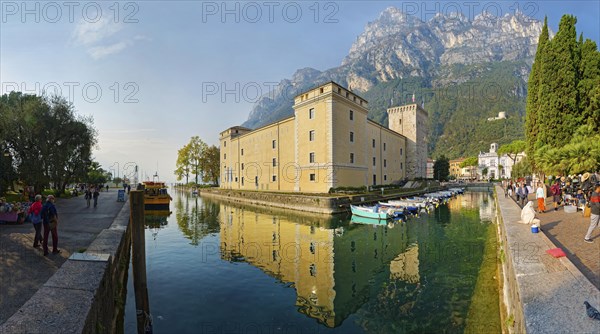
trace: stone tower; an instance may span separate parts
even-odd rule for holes
[[[410,179],[419,178],[426,178],[426,174],[428,153],[427,149],[428,127],[428,113],[421,107],[417,104],[410,104],[402,106],[394,107],[387,109],[389,125],[389,129],[406,136],[406,176]]]

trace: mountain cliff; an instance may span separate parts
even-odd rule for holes
[[[440,154],[452,157],[474,154],[489,147],[489,140],[504,143],[523,136],[523,120],[527,80],[543,24],[518,12],[498,17],[485,13],[478,15],[471,21],[458,12],[450,15],[438,14],[426,22],[390,6],[375,21],[369,22],[353,44],[340,66],[324,71],[308,68],[299,69],[290,79],[283,79],[274,91],[264,95],[253,108],[244,126],[257,127],[293,114],[293,97],[305,90],[331,80],[335,81],[364,96],[370,103],[369,117],[381,123],[387,123],[386,107],[406,103],[414,94],[430,113],[430,149],[433,157]],[[495,116],[498,111],[505,111],[510,117],[505,121],[499,121],[495,124],[487,123],[486,118]]]

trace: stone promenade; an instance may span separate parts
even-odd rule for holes
[[[554,210],[551,197],[546,199],[546,212],[537,215],[541,222],[543,232],[554,244],[565,252],[567,257],[590,281],[596,288],[600,289],[600,228],[597,228],[592,235],[592,239],[595,242],[591,244],[584,242],[584,237],[589,227],[590,221],[590,217],[583,217],[582,212],[572,213],[565,213],[563,206],[559,206],[558,212]],[[534,198],[530,196],[530,200],[532,200],[537,212],[537,202]]]
[[[50,253],[47,257],[43,256],[42,250],[33,248],[34,230],[31,223],[27,223],[20,225],[0,225],[0,324],[4,323],[11,316],[36,293],[39,288],[57,271],[72,253],[84,251],[101,231],[109,227],[123,206],[124,202],[117,202],[117,189],[111,189],[107,192],[101,192],[97,207],[87,207],[83,196],[70,199],[57,199],[56,204],[59,215],[58,233],[60,254],[54,254]],[[51,251],[51,237],[49,236],[49,247]]]
[[[508,306],[513,332],[542,333],[600,333],[600,322],[587,317],[584,300],[600,309],[600,290],[590,281],[598,279],[597,263],[594,265],[594,256],[598,256],[598,244],[600,244],[600,231],[594,232],[595,244],[584,243],[583,238],[589,222],[589,218],[583,219],[580,213],[566,214],[563,210],[547,212],[540,215],[543,233],[532,233],[529,225],[520,223],[521,208],[511,198],[505,198],[500,187],[496,187],[498,196],[499,214],[502,220],[501,231],[502,260],[504,264],[504,299]],[[552,257],[545,251],[556,247],[562,248],[568,256],[559,258]],[[582,271],[587,271],[589,275],[584,275]],[[563,242],[555,243],[552,239]]]

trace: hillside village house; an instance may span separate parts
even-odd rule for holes
[[[331,187],[350,186],[354,187],[387,184],[406,178],[426,177],[428,113],[416,103],[387,109],[389,128],[368,119],[368,102],[363,98],[334,82],[329,82],[296,96],[294,100],[294,115],[254,130],[238,126],[232,127],[220,133],[221,188],[233,189],[318,193],[327,193]]]
[[[491,143],[489,152],[481,152],[478,156],[478,176],[480,179],[491,178],[495,179],[500,178],[511,178],[511,172],[514,164],[512,159],[507,155],[498,156],[497,149],[498,151],[498,143]],[[517,155],[516,162],[521,161],[525,157],[525,153],[523,152]],[[483,175],[483,169],[488,168],[487,175]]]

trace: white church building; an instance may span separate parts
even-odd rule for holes
[[[491,143],[489,152],[481,152],[478,156],[478,178],[483,179],[492,178],[496,179],[503,178],[511,178],[511,172],[514,164],[512,159],[506,154],[499,156],[497,152],[498,150],[498,143]],[[523,152],[517,155],[516,162],[521,161],[525,157],[525,153]],[[483,171],[487,168],[487,175],[483,175]]]

